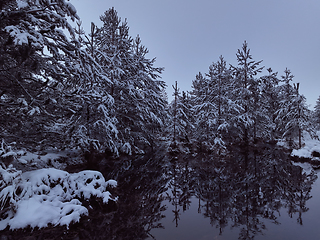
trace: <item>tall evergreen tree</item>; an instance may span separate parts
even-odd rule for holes
[[[174,98],[170,105],[169,112],[171,116],[171,123],[169,129],[171,139],[173,143],[173,147],[181,147],[181,151],[183,147],[190,147],[191,134],[194,127],[192,121],[192,115],[191,108],[190,99],[186,92],[183,91],[181,96],[181,94],[176,81],[176,84],[172,86],[174,90],[173,94]],[[188,151],[188,149],[184,149],[184,150]]]
[[[212,149],[213,143],[212,133],[214,129],[214,123],[215,119],[216,111],[214,104],[210,100],[210,92],[211,90],[209,84],[208,79],[204,77],[200,72],[194,81],[192,86],[193,90],[191,93],[192,97],[193,110],[194,114],[195,134],[195,138],[199,145],[200,149]]]
[[[113,110],[114,98],[107,92],[111,87],[111,82],[95,58],[98,51],[94,43],[89,41],[94,38],[88,38],[96,33],[96,28],[93,23],[89,37],[85,35],[79,23],[77,31],[80,47],[77,51],[77,61],[68,67],[71,71],[74,82],[67,90],[64,98],[65,104],[69,104],[70,111],[72,110],[71,114],[65,115],[61,121],[66,124],[61,124],[62,130],[68,134],[71,146],[81,147],[85,151],[89,151],[92,155],[95,152],[111,152],[117,155],[118,151],[116,141],[118,132],[115,125],[117,122],[112,111]]]
[[[266,130],[262,133],[266,136],[266,139],[269,139],[273,141],[277,138],[279,138],[276,133],[277,128],[276,121],[276,113],[279,108],[279,103],[280,99],[279,92],[279,87],[278,85],[280,81],[277,76],[277,72],[273,72],[271,68],[268,68],[267,71],[268,71],[268,75],[260,77],[261,85],[261,101],[264,106],[264,108],[263,106],[265,116],[263,124],[264,125],[263,129]]]
[[[141,152],[146,148],[152,148],[156,133],[162,132],[163,121],[166,116],[164,109],[166,104],[162,97],[162,91],[165,87],[165,83],[160,80],[160,75],[163,69],[154,67],[155,59],[149,59],[145,57],[148,51],[142,44],[139,36],[133,40],[129,35],[129,28],[126,21],[122,22],[116,11],[112,7],[101,16],[102,27],[98,29],[97,39],[98,49],[97,60],[107,74],[107,76],[111,81],[110,95],[114,98],[114,111],[117,121],[117,125],[119,141],[119,149],[127,153],[136,152]]]
[[[320,96],[319,96],[314,107],[313,120],[316,125],[316,128],[319,129],[320,129]]]
[[[285,74],[281,76],[281,80],[282,84],[279,87],[279,107],[277,111],[276,112],[276,121],[278,136],[283,137],[287,123],[290,121],[289,112],[291,111],[290,107],[292,107],[291,104],[292,96],[295,96],[294,89],[291,84],[292,81],[294,76],[292,75],[290,70],[286,68],[284,72]],[[287,139],[287,141],[291,141],[293,139]]]
[[[299,83],[294,85],[294,93],[291,97],[291,101],[288,103],[288,107],[289,111],[287,113],[287,117],[288,121],[285,126],[284,131],[283,137],[284,137],[290,141],[293,141],[294,139],[298,139],[298,148],[301,148],[302,146],[303,131],[307,131],[313,138],[314,134],[314,130],[312,126],[310,121],[311,113],[306,104],[306,98],[299,93]]]
[[[232,84],[232,79],[231,70],[226,66],[226,62],[221,55],[219,59],[216,63],[212,63],[209,68],[209,72],[207,75],[208,77],[210,93],[209,100],[214,107],[215,114],[214,125],[212,134],[214,139],[214,145],[219,148],[225,148],[226,143],[225,142],[228,137],[228,133],[230,126],[232,118],[232,114],[237,110],[237,104],[232,100],[230,95]]]
[[[257,129],[258,120],[257,111],[259,104],[260,92],[258,87],[259,83],[256,75],[262,71],[263,67],[258,67],[262,61],[257,62],[253,60],[249,49],[246,40],[241,49],[238,49],[237,55],[238,66],[236,67],[232,66],[235,81],[233,89],[234,100],[242,107],[242,111],[238,115],[237,122],[239,133],[240,139],[247,144],[250,138],[255,138]]]

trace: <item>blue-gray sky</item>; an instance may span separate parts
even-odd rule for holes
[[[313,107],[320,93],[320,0],[196,0],[90,0],[71,0],[72,4],[77,8],[78,14],[82,20],[84,28],[88,33],[91,21],[101,26],[99,18],[107,9],[113,7],[118,11],[118,15],[123,19],[127,18],[130,29],[130,35],[134,37],[139,34],[143,43],[149,50],[149,58],[157,57],[156,66],[166,67],[162,77],[168,86],[167,92],[171,100],[172,86],[176,80],[181,90],[190,90],[192,81],[198,72],[206,73],[211,63],[217,61],[221,54],[228,63],[235,65],[237,49],[241,47],[246,39],[254,60],[263,60],[262,64],[265,68],[263,73],[267,74],[266,69],[270,67],[281,76],[286,67],[291,70],[294,76],[294,82],[300,82],[301,88],[301,93],[307,97],[307,102]]]

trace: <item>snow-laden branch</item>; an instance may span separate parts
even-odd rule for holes
[[[85,199],[89,199],[93,196],[102,200],[103,203],[108,203],[109,200],[115,200],[107,189],[107,187],[116,187],[116,181],[112,180],[106,181],[101,173],[96,171],[84,171],[77,173],[69,174],[68,172],[51,168],[47,169],[41,169],[23,173],[12,168],[6,169],[0,168],[0,200],[1,212],[5,217],[0,220],[0,229],[3,230],[8,226],[12,229],[24,228],[28,226],[32,228],[39,227],[45,227],[51,224],[55,226],[60,225],[66,225],[67,227],[73,222],[78,222],[82,215],[88,215],[88,209],[82,205],[81,200]]]

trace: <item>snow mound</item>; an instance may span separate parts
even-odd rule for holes
[[[81,200],[89,199],[93,196],[102,199],[105,204],[110,200],[115,200],[107,190],[107,186],[116,186],[116,181],[110,180],[106,182],[103,176],[100,172],[89,170],[71,174],[65,171],[52,168],[35,170],[23,173],[11,167],[4,169],[0,166],[0,208],[1,212],[0,225],[0,230],[4,229],[8,226],[12,229],[24,228],[29,226],[33,228],[37,227],[42,228],[50,224],[54,226],[61,225],[65,225],[68,227],[70,223],[79,221],[82,215],[88,215],[88,209],[82,205]]]

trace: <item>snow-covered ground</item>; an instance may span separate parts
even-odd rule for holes
[[[316,152],[320,153],[320,141],[317,139],[315,139],[311,138],[309,134],[305,132],[303,135],[303,140],[304,146],[300,149],[294,149],[291,154],[292,156],[296,156],[302,158],[309,158],[313,160],[319,160],[319,158],[317,157],[313,157],[311,153]],[[318,139],[320,136],[320,131],[318,131],[317,133]]]

